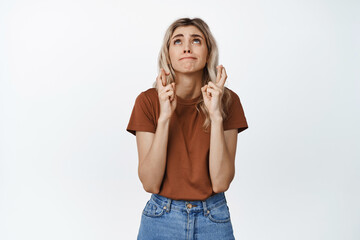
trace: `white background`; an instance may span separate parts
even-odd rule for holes
[[[135,137],[125,130],[137,95],[152,86],[157,74],[157,58],[166,28],[176,19],[182,17],[199,17],[207,22],[219,45],[220,59],[228,74],[226,86],[238,93],[250,128],[238,135],[235,178],[226,194],[236,239],[248,240],[360,240],[360,103],[360,16],[360,2],[353,0],[311,0],[177,1],[121,1],[109,0],[15,1],[0,0],[0,240],[34,239],[75,239],[136,239],[142,211],[151,194],[144,191],[137,175],[137,153]]]

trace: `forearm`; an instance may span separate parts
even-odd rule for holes
[[[235,170],[234,161],[231,161],[230,155],[226,144],[225,139],[223,127],[223,118],[220,117],[212,119],[211,124],[210,146],[209,163],[209,168],[212,185],[214,192],[222,192],[227,190],[235,174]]]
[[[152,144],[147,154],[143,160],[139,165],[139,177],[143,185],[145,190],[152,193],[158,193],[162,182],[165,170],[166,163],[167,147],[168,141],[169,125],[170,119],[164,120],[159,119],[157,127]]]

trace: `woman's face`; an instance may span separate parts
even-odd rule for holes
[[[205,38],[201,31],[196,27],[191,25],[189,26],[185,26],[177,27],[172,35],[170,39],[169,52],[170,61],[173,68],[175,72],[188,73],[195,72],[203,69],[207,61],[208,51]]]

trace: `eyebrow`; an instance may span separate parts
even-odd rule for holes
[[[177,37],[184,37],[184,35],[182,34],[178,34],[176,35],[171,39],[173,39]],[[199,38],[203,39],[200,35],[196,34],[191,34],[191,37],[201,37]]]

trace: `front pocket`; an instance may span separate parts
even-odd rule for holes
[[[143,214],[150,217],[159,217],[164,214],[164,212],[165,210],[160,206],[151,200],[149,200],[146,204],[146,205],[143,211]]]
[[[229,222],[230,220],[230,214],[229,209],[226,203],[223,204],[215,208],[209,210],[208,218],[212,221],[216,223],[222,223]]]

